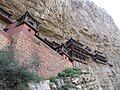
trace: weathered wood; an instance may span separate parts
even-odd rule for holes
[[[95,50],[93,54],[93,59],[96,60],[98,59],[99,60],[103,62],[107,62],[108,61],[104,54],[103,53],[96,50]]]
[[[48,40],[45,38],[44,41],[46,44],[56,51],[56,48],[60,47],[60,44],[59,44],[54,41],[52,42]]]
[[[0,14],[1,14],[8,18],[12,15],[0,7]]]
[[[34,30],[37,31],[37,29],[36,29],[39,23],[38,21],[29,14],[29,12],[27,12],[16,21],[18,22],[17,25],[18,26],[24,23],[25,23],[29,26]]]
[[[0,7],[0,19],[1,19],[9,23],[9,24],[13,22],[12,21],[11,17],[12,15]]]

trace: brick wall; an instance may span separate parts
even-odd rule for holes
[[[34,61],[33,67],[32,65],[32,70],[37,70],[38,73],[43,77],[47,78],[51,77],[55,75],[57,75],[58,72],[60,72],[66,68],[71,67],[72,67],[72,63],[67,59],[66,59],[62,56],[57,53],[57,52],[53,50],[41,41],[39,39],[39,45],[36,41],[35,43],[35,39],[31,38],[26,34],[22,31],[18,33],[13,35],[14,40],[13,44],[14,42],[14,46],[15,56],[16,60],[22,65],[26,66],[27,67],[33,63]]]
[[[72,67],[72,64],[67,58],[63,58],[66,56],[62,56],[55,51],[50,48],[41,41],[39,42],[40,48],[39,46],[40,56],[40,61],[41,59],[40,66],[40,72],[42,76],[48,78],[58,74],[58,72],[60,72],[65,69],[68,68]]]

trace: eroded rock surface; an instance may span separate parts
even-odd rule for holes
[[[94,74],[99,84],[98,86],[102,87],[103,90],[119,90],[120,86],[120,61],[119,63],[120,57],[120,31],[116,26],[114,22],[111,17],[106,12],[106,11],[98,7],[93,3],[88,1],[78,0],[1,0],[0,2],[0,6],[2,7],[12,14],[17,19],[21,15],[27,11],[29,11],[40,23],[40,24],[38,28],[41,37],[46,37],[51,40],[54,40],[60,43],[63,42],[72,37],[77,40],[84,44],[88,45],[92,50],[96,49],[104,52],[108,58],[109,63],[110,63],[114,66],[112,67],[111,67],[99,64],[93,64],[95,63],[85,66],[87,65],[81,65],[81,68],[83,68]]]

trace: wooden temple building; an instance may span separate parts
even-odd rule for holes
[[[108,61],[107,58],[103,53],[96,50],[93,52],[93,60],[97,62],[102,62],[106,63]]]
[[[84,64],[88,64],[87,61],[89,61],[89,57],[92,57],[95,62],[100,62],[107,63],[108,60],[107,59],[105,55],[99,51],[95,50],[92,54],[91,50],[92,51],[89,47],[82,44],[72,38],[70,39],[65,43],[61,45],[53,41],[54,42],[51,42],[45,38],[44,40],[48,46],[49,46],[56,51],[61,55],[65,54],[67,57],[68,55],[68,57],[71,61],[75,60],[80,62]]]
[[[113,65],[109,64],[106,56],[102,53],[100,51],[94,50],[94,52],[87,46],[71,38],[67,41],[65,43],[59,44],[54,41],[50,41],[45,38],[43,39],[39,34],[37,27],[39,23],[36,19],[32,17],[32,15],[27,12],[17,20],[13,22],[12,18],[11,20],[11,15],[1,8],[0,9],[0,20],[3,20],[9,23],[10,25],[6,28],[0,31],[0,34],[9,37],[7,39],[11,38],[9,41],[13,42],[14,46],[15,46],[14,49],[16,56],[14,57],[18,60],[20,60],[20,63],[27,63],[27,59],[29,63],[29,59],[30,61],[31,57],[35,57],[35,60],[37,57],[37,61],[39,59],[41,63],[40,64],[41,66],[37,68],[41,68],[38,71],[40,72],[42,76],[49,77],[56,75],[59,72],[63,70],[68,67],[73,67],[73,61],[76,61],[87,65],[89,64],[89,60],[90,58],[97,63],[105,64],[111,66]],[[3,39],[5,39],[4,41],[8,42],[5,37],[2,38],[0,44],[2,45]],[[38,42],[36,41],[37,39],[38,41]],[[53,71],[56,70],[56,72]]]

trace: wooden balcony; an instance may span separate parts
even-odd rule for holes
[[[69,51],[68,55],[72,58],[77,58],[79,60],[86,61],[90,58],[88,56],[82,53],[75,50],[70,50],[72,51]]]
[[[70,49],[74,49],[78,51],[79,52],[83,53],[87,55],[93,55],[89,52],[92,50],[88,49],[90,48],[78,42],[71,38],[71,39],[67,41],[65,45],[66,45],[66,47]]]
[[[95,50],[93,54],[93,59],[95,60],[99,60],[103,62],[107,62],[108,61],[106,57],[103,53],[96,50]]]
[[[71,38],[71,39],[66,42],[66,46],[68,46],[72,44],[77,45],[75,46],[83,47],[84,45]]]
[[[46,44],[56,51],[56,48],[60,47],[60,44],[59,44],[54,41],[52,41],[52,42],[48,40],[45,38],[44,41]]]
[[[63,53],[63,52],[67,54],[68,54],[69,50],[63,43],[62,45],[56,48],[56,51],[59,53]]]

